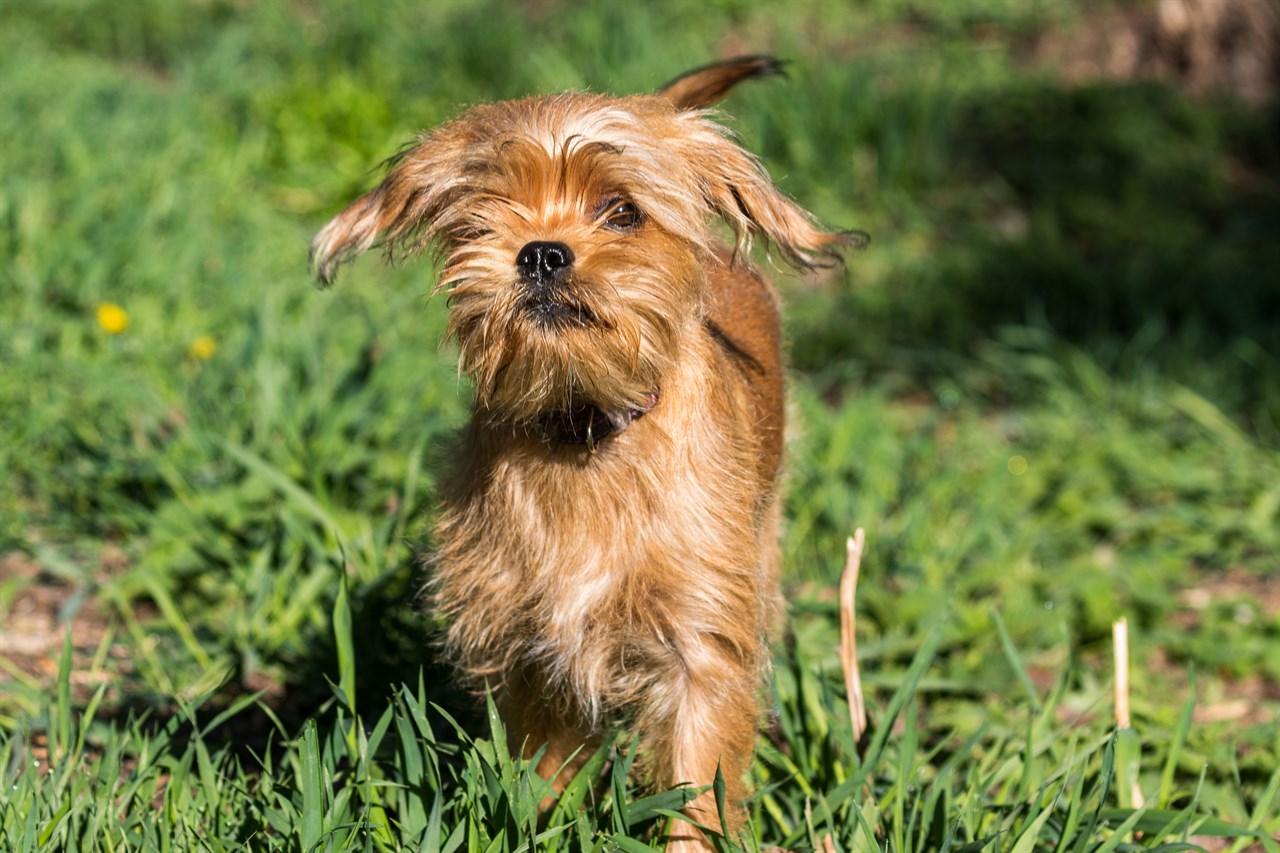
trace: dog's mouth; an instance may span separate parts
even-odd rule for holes
[[[643,417],[657,405],[659,394],[656,390],[649,394],[643,404],[636,408],[609,411],[589,403],[566,409],[547,412],[529,424],[536,434],[549,444],[584,446],[593,453],[599,444],[611,436],[623,431],[634,421]]]
[[[543,329],[586,328],[597,324],[597,317],[591,308],[580,302],[568,298],[530,297],[520,302],[520,312]]]

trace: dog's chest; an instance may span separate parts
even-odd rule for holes
[[[690,448],[673,446],[665,454],[646,460],[597,458],[585,466],[496,465],[484,491],[473,495],[471,507],[457,507],[456,518],[475,522],[447,526],[440,571],[443,594],[458,611],[457,615],[494,643],[523,645],[538,655],[568,660],[602,638],[671,632],[680,628],[672,601],[715,601],[717,587],[733,576],[745,582],[754,570],[757,539],[753,509],[757,495],[744,483],[736,487],[734,474],[717,469],[727,461],[724,454],[708,454],[702,467],[688,464]]]

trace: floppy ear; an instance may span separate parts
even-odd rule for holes
[[[732,228],[736,237],[735,256],[748,253],[754,237],[759,236],[776,246],[795,267],[806,269],[831,265],[840,261],[838,250],[846,248],[863,248],[870,240],[863,231],[829,232],[817,224],[812,216],[778,189],[760,161],[729,138],[728,132],[699,114],[688,117],[699,126],[685,138],[693,148],[689,155],[706,204]]]
[[[776,75],[785,76],[782,62],[773,57],[764,55],[738,57],[710,64],[684,73],[662,87],[657,94],[667,99],[679,109],[693,109],[708,106],[722,100],[734,86],[745,80],[765,78]]]
[[[401,251],[414,251],[427,245],[439,230],[438,218],[456,196],[460,187],[455,146],[442,133],[424,138],[416,145],[389,160],[391,167],[383,181],[343,210],[318,233],[312,242],[309,258],[312,270],[323,287],[333,283],[339,266],[376,245],[382,245],[389,259]]]

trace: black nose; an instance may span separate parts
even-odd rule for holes
[[[516,264],[524,278],[535,281],[544,282],[563,275],[573,263],[574,255],[568,246],[562,242],[536,241],[525,245],[517,255]]]

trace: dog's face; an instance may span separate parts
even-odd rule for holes
[[[748,251],[753,236],[764,236],[795,264],[809,267],[843,238],[824,232],[776,188],[759,163],[701,111],[682,107],[704,103],[661,94],[623,98],[570,94],[483,105],[426,136],[396,160],[383,182],[339,214],[317,237],[311,251],[320,280],[330,283],[340,263],[380,242],[391,256],[434,246],[444,261],[440,284],[451,308],[450,331],[461,349],[461,367],[475,379],[477,406],[493,417],[519,422],[587,403],[607,413],[645,408],[677,355],[683,328],[702,319],[707,267],[722,262],[714,252],[709,220],[718,215],[736,232],[738,255]]]

